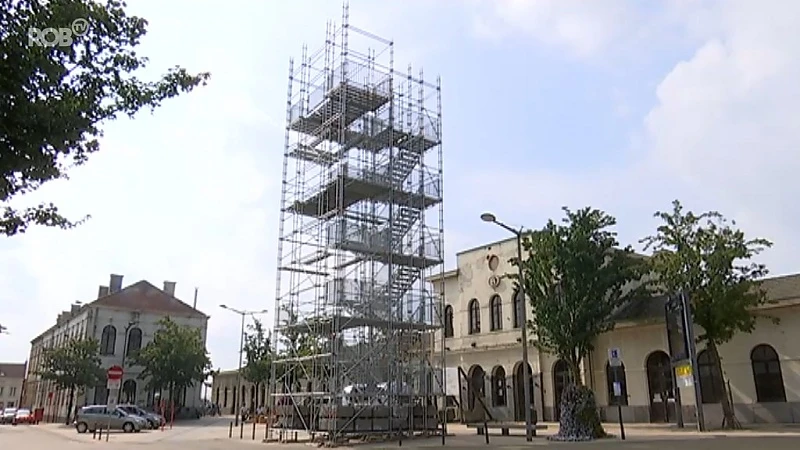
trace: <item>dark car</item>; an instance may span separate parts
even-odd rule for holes
[[[163,417],[157,414],[149,412],[135,405],[126,404],[122,405],[118,405],[118,408],[124,411],[129,414],[134,415],[141,417],[146,420],[150,429],[156,429],[161,426],[164,422]]]

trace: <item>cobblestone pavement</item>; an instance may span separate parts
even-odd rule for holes
[[[200,420],[179,424],[171,429],[129,434],[112,433],[107,444],[104,436],[102,441],[93,440],[91,434],[77,434],[74,428],[51,424],[32,426],[0,426],[0,442],[4,448],[12,448],[22,450],[77,450],[94,446],[110,446],[124,450],[141,449],[146,446],[156,450],[186,447],[186,450],[229,450],[239,448],[244,450],[256,448],[293,450],[315,448],[309,444],[297,443],[292,444],[262,443],[265,427],[261,425],[256,428],[256,440],[252,439],[252,425],[246,425],[242,431],[242,439],[238,438],[240,429],[234,429],[232,438],[228,437],[231,418],[205,418]],[[759,447],[768,450],[800,450],[800,428],[781,428],[759,429],[729,433],[713,432],[700,434],[690,428],[682,430],[669,427],[631,425],[625,430],[628,438],[625,442],[613,437],[588,443],[556,443],[547,441],[544,436],[555,432],[555,425],[550,423],[550,429],[543,431],[530,444],[525,441],[522,430],[514,430],[512,436],[500,436],[499,432],[490,434],[488,447],[484,437],[460,425],[451,425],[448,430],[453,434],[447,437],[446,446],[450,448],[463,448],[490,447],[509,450],[548,446],[568,450],[595,446],[641,450],[677,449],[682,450],[752,450]],[[398,442],[374,443],[342,448],[375,449],[380,448],[442,448],[441,437],[425,439],[404,440],[401,447]],[[616,424],[605,424],[608,432],[617,433]]]

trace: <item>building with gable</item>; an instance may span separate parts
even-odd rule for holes
[[[6,407],[13,408],[18,406],[23,393],[23,388],[26,372],[26,363],[0,363],[0,410]]]
[[[525,321],[521,313],[521,297],[514,292],[513,282],[504,275],[518,270],[508,262],[517,255],[516,240],[512,238],[457,253],[457,269],[429,279],[436,293],[444,295],[444,341],[447,367],[461,369],[460,380],[447,380],[447,386],[462,386],[447,394],[460,397],[466,419],[482,420],[484,412],[476,396],[482,397],[493,419],[524,421],[523,370],[520,328]],[[759,308],[756,329],[750,334],[740,333],[719,348],[724,372],[719,374],[702,345],[697,348],[702,402],[707,426],[714,429],[722,425],[721,397],[723,383],[729,385],[738,420],[743,423],[800,423],[800,348],[796,344],[800,339],[800,274],[764,279],[763,287],[772,302]],[[603,418],[612,422],[618,419],[617,401],[627,422],[676,422],[678,400],[686,423],[695,421],[696,411],[693,387],[674,388],[665,321],[665,297],[648,297],[633,301],[620,311],[615,329],[598,337],[588,358],[583,361],[580,373],[585,384],[593,389]],[[529,344],[528,357],[532,379],[533,406],[539,421],[556,421],[559,416],[558,399],[570,375],[566,363]],[[608,355],[611,348],[621,351],[622,368],[610,368]],[[621,395],[614,396],[615,376]],[[698,336],[703,331],[695,325]],[[533,317],[527,307],[528,319]],[[773,324],[772,317],[781,321]],[[529,334],[534,343],[537,337]]]
[[[166,316],[180,325],[188,326],[199,330],[205,345],[209,316],[175,297],[176,283],[167,281],[159,288],[144,280],[135,283],[123,288],[123,276],[111,274],[108,286],[100,286],[96,299],[88,303],[75,302],[70,309],[59,314],[55,324],[32,340],[29,361],[29,373],[22,402],[25,407],[44,408],[46,418],[65,417],[68,403],[68,392],[59,390],[52,382],[41,380],[36,373],[42,369],[42,353],[45,348],[60,345],[73,337],[94,338],[100,343],[100,355],[103,369],[116,365],[123,367],[124,375],[117,397],[119,402],[132,403],[151,408],[156,398],[167,399],[167,393],[157,393],[146,388],[145,380],[138,379],[143,369],[131,364],[129,357],[152,340],[159,327],[158,322]],[[90,388],[76,394],[75,405],[104,404],[110,395],[104,381],[101,386]],[[203,382],[178,393],[177,402],[187,407],[200,407]]]

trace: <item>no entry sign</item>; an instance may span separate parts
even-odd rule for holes
[[[118,390],[120,387],[122,378],[124,373],[122,367],[115,365],[110,367],[107,371],[107,389],[112,390]]]
[[[119,365],[114,365],[109,368],[107,372],[107,378],[110,380],[118,380],[122,379],[124,373],[122,367],[118,366]]]

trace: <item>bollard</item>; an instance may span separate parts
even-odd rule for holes
[[[252,434],[252,440],[255,440],[256,434],[256,428],[257,424],[255,420],[253,421]]]
[[[93,430],[92,431],[92,438],[93,440],[96,439],[97,430],[95,429]]]
[[[243,439],[243,433],[244,425],[244,421],[240,421],[240,439]]]
[[[229,431],[229,438],[232,438],[232,432],[233,426],[233,422],[230,422]]]

